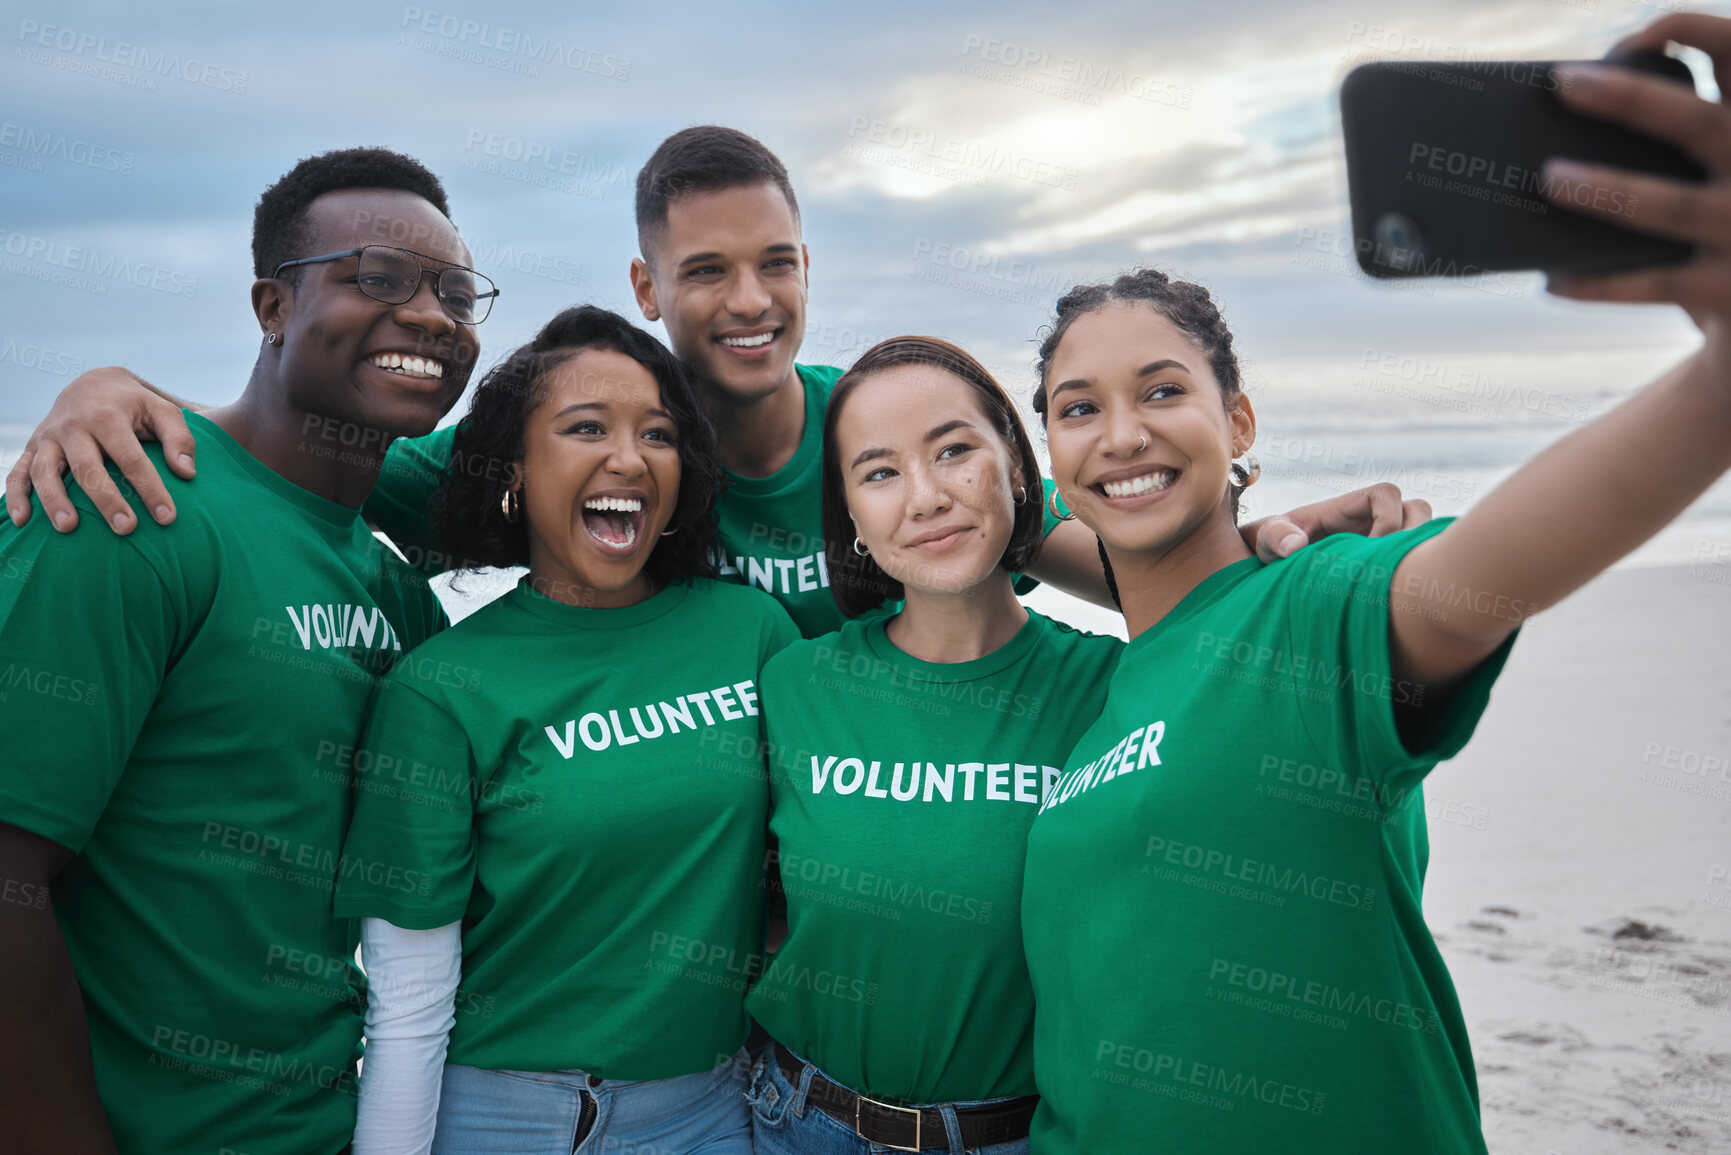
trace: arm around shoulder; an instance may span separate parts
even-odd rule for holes
[[[130,533],[137,523],[134,512],[107,471],[105,461],[114,461],[157,523],[169,524],[176,516],[174,503],[142,446],[143,440],[160,440],[170,469],[187,480],[195,473],[196,447],[181,410],[193,407],[152,387],[124,368],[106,367],[87,371],[69,384],[33,433],[6,479],[7,511],[15,525],[23,526],[30,518],[32,491],[38,496],[51,523],[63,532],[77,528],[80,516],[66,492],[61,475],[68,470],[93,501],[106,524],[119,534]]]

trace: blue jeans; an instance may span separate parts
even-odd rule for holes
[[[772,1048],[753,1064],[749,1098],[756,1155],[887,1155],[895,1150],[861,1138],[848,1123],[841,1122],[805,1100],[812,1079],[822,1074],[813,1064],[805,1063],[798,1085],[790,1082],[777,1063]],[[923,1150],[944,1150],[956,1155],[1027,1155],[1030,1146],[1026,1138],[979,1148],[963,1148],[955,1109],[1005,1101],[993,1099],[948,1103],[939,1108],[945,1120],[947,1134],[922,1135]]]
[[[569,1155],[572,1151],[588,1155],[752,1155],[750,1115],[744,1099],[747,1066],[744,1051],[714,1070],[658,1080],[629,1081],[593,1079],[582,1071],[535,1072],[482,1069],[448,1063],[444,1069],[432,1155]],[[576,1143],[579,1123],[586,1116],[594,1120],[581,1144]]]

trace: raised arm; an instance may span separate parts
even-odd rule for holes
[[[160,440],[169,464],[182,479],[195,475],[195,445],[180,409],[199,407],[166,394],[122,367],[102,367],[83,373],[65,388],[31,436],[6,478],[6,511],[15,525],[24,526],[31,514],[30,496],[34,488],[55,528],[65,533],[76,528],[80,518],[63,485],[62,475],[68,468],[116,534],[127,535],[136,526],[136,516],[105,467],[105,459],[113,461],[158,523],[173,522],[176,508],[140,443],[145,440]]]
[[[1706,337],[1701,350],[1623,405],[1539,454],[1443,533],[1412,550],[1395,572],[1390,599],[1390,644],[1397,677],[1446,686],[1495,650],[1526,617],[1558,601],[1657,532],[1731,467],[1731,112],[1666,81],[1592,67],[1563,89],[1578,108],[1675,142],[1701,159],[1711,176],[1700,186],[1569,163],[1548,164],[1546,173],[1607,190],[1616,204],[1639,203],[1636,226],[1697,243],[1698,255],[1686,265],[1596,277],[1552,277],[1551,292],[1583,300],[1673,302],[1686,308]],[[1712,56],[1721,85],[1731,83],[1731,20],[1703,16],[1666,17],[1619,48],[1660,48],[1668,38],[1702,48]]]

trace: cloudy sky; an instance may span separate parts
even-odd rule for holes
[[[260,341],[248,304],[250,213],[258,193],[300,157],[335,147],[377,143],[415,154],[446,179],[457,224],[505,296],[482,332],[490,361],[563,305],[586,299],[630,311],[631,187],[635,172],[663,136],[691,123],[720,122],[758,135],[788,163],[801,199],[813,265],[806,361],[845,362],[879,336],[932,331],[969,345],[1015,386],[1027,386],[1035,334],[1063,287],[1149,261],[1204,281],[1223,299],[1257,389],[1301,393],[1343,387],[1386,352],[1559,390],[1627,389],[1693,342],[1686,320],[1665,310],[1593,308],[1547,300],[1533,278],[1503,278],[1495,292],[1445,285],[1398,292],[1366,281],[1345,256],[1346,207],[1336,104],[1339,79],[1354,62],[1381,57],[1569,58],[1595,55],[1658,12],[1631,0],[1253,3],[875,3],[778,5],[663,2],[632,13],[587,5],[430,0],[440,7],[305,0],[294,5],[5,3],[0,40],[0,426],[32,424],[76,370],[119,361],[186,397],[217,403],[238,393]]]

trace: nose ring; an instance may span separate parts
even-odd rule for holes
[[[1140,443],[1137,452],[1139,453],[1146,449],[1147,444],[1145,435],[1140,437]]]

